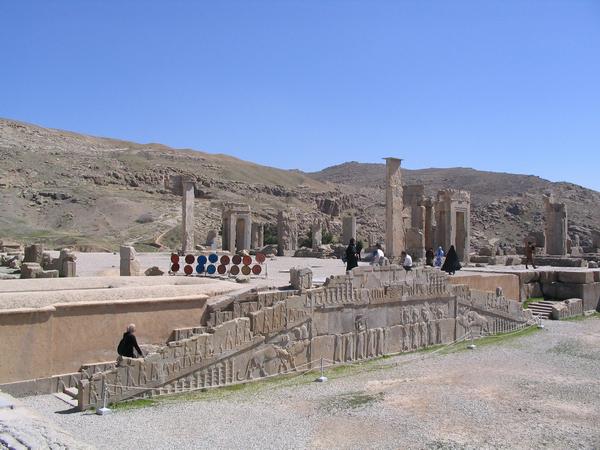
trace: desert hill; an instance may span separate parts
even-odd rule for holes
[[[222,202],[235,201],[249,203],[258,220],[275,225],[277,211],[283,207],[295,207],[299,212],[301,230],[304,235],[313,217],[320,216],[333,234],[340,234],[340,214],[349,210],[357,213],[360,237],[383,237],[384,197],[382,188],[385,178],[384,164],[345,163],[311,174],[267,167],[228,156],[185,149],[174,149],[158,144],[141,144],[50,129],[6,119],[0,119],[0,238],[13,239],[25,242],[44,241],[49,247],[74,246],[83,249],[115,249],[124,242],[134,243],[139,249],[178,248],[181,215],[180,198],[174,194],[170,181],[171,175],[186,175],[195,178],[198,186],[196,196],[197,243],[203,243],[209,230],[219,228]],[[475,247],[492,238],[497,238],[509,245],[514,245],[530,230],[543,230],[542,198],[545,192],[552,192],[569,206],[570,234],[579,234],[584,246],[590,241],[590,230],[600,228],[600,193],[569,183],[553,183],[535,176],[485,172],[465,168],[404,170],[405,184],[423,183],[429,195],[447,186],[471,191],[473,204],[473,233]]]

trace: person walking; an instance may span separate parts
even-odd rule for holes
[[[440,246],[439,246],[435,254],[435,267],[441,267],[442,265],[442,259],[444,258],[445,254],[443,248]]]
[[[118,354],[122,357],[136,358],[134,351],[135,350],[140,357],[144,357],[143,353],[138,344],[135,335],[136,327],[133,323],[128,325],[127,330],[123,335],[123,337],[118,346],[117,350]]]
[[[401,256],[403,263],[402,263],[404,268],[407,272],[412,270],[413,263],[412,258],[412,257],[404,251],[401,251]]]
[[[348,246],[345,253],[346,265],[346,270],[349,271],[358,266],[358,256],[354,238],[351,238]]]
[[[459,258],[454,246],[451,245],[443,265],[441,269],[451,275],[454,275],[456,271],[461,270],[462,266],[461,266]]]
[[[534,260],[535,249],[535,245],[530,241],[528,241],[525,250],[526,261],[525,265],[527,270],[530,263],[535,271],[536,267]]]

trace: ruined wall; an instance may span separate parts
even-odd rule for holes
[[[79,406],[83,409],[99,404],[105,388],[110,401],[224,385],[308,367],[321,357],[336,362],[357,361],[392,353],[412,351],[433,345],[449,343],[461,338],[467,333],[478,335],[516,329],[531,320],[530,313],[522,310],[519,303],[505,299],[501,291],[491,293],[472,290],[463,285],[452,286],[445,273],[428,268],[407,273],[400,267],[393,265],[378,267],[360,267],[345,275],[328,278],[322,287],[296,291],[270,291],[244,294],[215,306],[207,315],[206,321],[196,327],[176,330],[174,341],[142,360],[124,359],[119,366],[85,376],[79,383]]]

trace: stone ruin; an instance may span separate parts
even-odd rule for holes
[[[281,210],[278,214],[277,223],[278,245],[277,256],[293,256],[298,248],[298,223],[295,211],[291,210]]]
[[[383,267],[360,267],[345,275],[328,278],[322,287],[312,287],[310,269],[295,269],[292,273],[293,290],[249,291],[239,295],[225,295],[212,301],[197,327],[174,330],[169,343],[142,359],[123,358],[118,364],[85,365],[79,373],[66,375],[60,379],[76,380],[78,389],[78,407],[82,410],[101,405],[105,392],[109,403],[129,399],[229,385],[262,377],[317,367],[320,358],[333,363],[346,363],[365,360],[384,355],[413,351],[466,338],[516,330],[532,322],[531,312],[522,309],[519,303],[505,298],[501,291],[487,292],[471,290],[467,286],[450,284],[445,273],[429,268],[419,269],[408,274],[399,266],[392,265]]]
[[[141,275],[141,267],[139,262],[137,259],[137,255],[135,250],[133,246],[120,246],[120,276],[137,276]]]
[[[45,252],[43,244],[33,244],[25,247],[25,253],[21,267],[21,278],[25,279],[36,278],[76,277],[76,262],[77,258],[72,250],[67,248],[60,250],[59,257],[54,259],[48,252]]]
[[[348,215],[342,217],[342,245],[348,245],[351,238],[356,241],[357,237],[357,223],[355,215]]]
[[[568,236],[567,232],[568,228],[568,219],[566,205],[555,201],[551,196],[544,197],[545,221],[545,253],[551,255],[566,256],[568,252],[567,247]]]
[[[223,224],[223,231],[222,246],[223,250],[232,252],[233,253],[258,247],[260,236],[263,234],[262,229],[257,223],[255,227],[252,221],[251,209],[249,205],[238,203],[228,203],[224,205],[222,216]]]

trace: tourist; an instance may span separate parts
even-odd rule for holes
[[[440,246],[439,246],[435,254],[435,267],[441,267],[442,265],[442,259],[444,258],[445,254],[443,248]]]
[[[534,260],[535,246],[532,242],[528,241],[525,249],[526,261],[526,269],[528,269],[529,262],[532,266],[535,271],[536,267]]]
[[[454,246],[451,245],[443,265],[441,269],[451,275],[454,275],[456,271],[462,268],[459,258]]]
[[[434,252],[432,248],[429,248],[426,252],[426,265],[429,266],[433,267],[434,263]]]
[[[119,355],[123,357],[136,358],[134,350],[138,353],[139,357],[143,357],[143,353],[138,344],[135,335],[136,328],[134,323],[127,326],[127,331],[123,335],[123,337],[118,346],[117,351]]]
[[[413,264],[412,257],[404,251],[401,252],[401,257],[403,262],[403,266],[406,271],[411,271],[412,269]]]
[[[382,264],[384,260],[384,253],[382,250],[381,245],[380,243],[376,243],[371,262],[371,265],[382,265]]]
[[[345,253],[346,265],[346,270],[349,271],[358,266],[358,256],[354,238],[351,238],[348,246]]]
[[[358,261],[361,261],[362,257],[361,258],[361,254],[363,247],[362,241],[358,240],[356,244],[356,249],[357,257]]]

